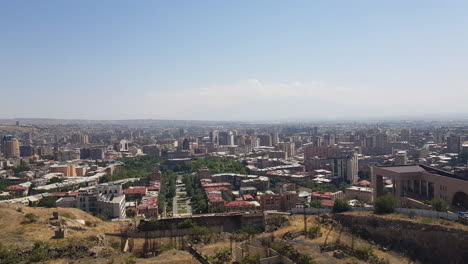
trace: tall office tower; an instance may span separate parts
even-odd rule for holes
[[[4,136],[1,142],[1,151],[5,157],[5,158],[9,158],[20,157],[20,152],[19,141],[14,136],[8,135],[9,136]]]
[[[218,130],[214,130],[209,133],[210,141],[211,142],[217,145],[219,144],[219,132]]]
[[[441,129],[438,129],[434,131],[434,142],[437,144],[441,144],[445,142],[445,131]]]
[[[381,133],[374,135],[373,140],[373,147],[384,148],[388,146],[388,137],[386,133]]]
[[[411,133],[410,129],[402,129],[400,132],[400,139],[401,141],[405,141],[409,142],[410,141]]]
[[[262,135],[258,135],[259,140],[260,142],[259,141],[260,146],[272,146],[272,142],[271,135],[267,134],[260,134]]]
[[[190,143],[188,139],[186,137],[183,141],[182,145],[182,149],[185,150],[190,150]]]
[[[229,133],[226,131],[222,131],[218,133],[218,144],[221,145],[228,145],[228,141]]]
[[[451,136],[447,137],[447,152],[450,153],[459,153],[461,149],[461,140],[460,136],[454,135],[449,135]]]

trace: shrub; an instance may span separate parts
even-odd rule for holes
[[[132,218],[136,216],[136,214],[135,210],[131,209],[127,209],[129,210],[126,210],[126,216]]]
[[[322,235],[321,230],[319,226],[315,226],[311,227],[308,231],[308,232],[307,236],[312,239],[319,237]]]
[[[258,255],[248,255],[246,256],[245,256],[243,260],[239,263],[244,264],[258,264],[260,261],[260,256]]]
[[[362,248],[357,248],[355,251],[356,257],[362,260],[366,261],[370,259],[373,255],[373,249],[370,247],[360,247]]]
[[[38,220],[38,216],[35,216],[37,215],[31,213],[27,213],[25,216],[25,220],[23,222],[24,224],[28,224],[36,222]]]
[[[310,205],[311,208],[324,208],[324,206],[322,205],[320,200],[311,200]]]
[[[333,207],[332,211],[335,213],[337,213],[349,211],[351,210],[351,206],[349,205],[348,201],[344,200],[336,200]]]
[[[177,227],[182,229],[187,228],[193,228],[195,225],[192,221],[191,219],[187,219],[183,221],[177,225]]]
[[[1,244],[0,245],[0,263],[9,264],[19,263],[21,259],[19,250],[14,249],[10,249],[6,248]]]
[[[29,259],[30,262],[43,262],[51,258],[51,254],[49,253],[49,249],[47,245],[45,243],[38,241],[37,240],[34,244],[34,246]]]
[[[230,261],[231,259],[230,249],[228,248],[219,248],[215,250],[215,254],[210,258],[213,260],[212,263],[217,264],[222,264]]]
[[[432,206],[433,210],[440,212],[446,212],[448,209],[448,205],[446,201],[441,199],[434,199],[432,200],[428,203]]]
[[[375,213],[380,214],[387,214],[392,213],[395,211],[396,205],[396,199],[391,195],[386,195],[378,198],[377,199],[375,202]]]

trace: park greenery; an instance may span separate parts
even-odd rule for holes
[[[169,170],[162,173],[160,183],[160,191],[158,197],[158,207],[161,213],[164,209],[164,206],[167,206],[166,210],[171,212],[173,204],[172,200],[176,195],[176,183],[177,175],[172,171]]]
[[[224,173],[248,174],[248,170],[244,167],[242,163],[232,159],[215,157],[206,157],[202,158],[198,157],[192,160],[185,163],[181,169],[188,172],[194,172],[202,168],[208,168],[211,174]]]
[[[206,194],[203,189],[200,182],[199,177],[196,175],[188,175],[183,178],[183,182],[184,182],[186,188],[187,196],[191,197],[191,201],[192,211],[194,213],[203,213],[207,212],[207,199]]]
[[[153,172],[159,169],[161,160],[157,157],[148,155],[149,156],[144,156],[136,158],[123,158],[118,160],[124,163],[123,167],[118,169],[111,175],[106,175],[103,180],[105,182],[115,181],[130,178],[144,178],[149,176]]]

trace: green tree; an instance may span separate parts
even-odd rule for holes
[[[448,209],[448,205],[446,201],[441,199],[434,199],[432,200],[428,203],[432,206],[433,210],[440,212],[446,212]]]
[[[351,209],[351,207],[348,202],[349,201],[343,200],[338,199],[337,201],[336,199],[332,209],[333,212],[336,213],[344,212],[352,210]]]
[[[46,196],[39,201],[38,206],[41,207],[51,208],[56,207],[56,202],[58,199],[58,197],[50,196]]]
[[[389,194],[387,194],[376,199],[374,206],[375,208],[375,213],[380,214],[386,214],[393,213],[395,210],[397,202],[393,195]]]
[[[311,200],[310,205],[311,208],[324,208],[324,207],[321,202],[320,200]]]
[[[126,212],[126,216],[132,218],[136,216],[136,214],[135,210],[131,209],[127,209]]]
[[[60,183],[64,181],[62,178],[57,177],[53,177],[49,180],[49,184],[58,183]]]

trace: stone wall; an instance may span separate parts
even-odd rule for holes
[[[344,226],[349,228],[354,233],[365,239],[373,241],[389,249],[402,252],[415,260],[418,260],[424,263],[467,263],[468,255],[468,231],[454,228],[428,224],[423,224],[408,220],[393,219],[372,215],[342,214],[335,214],[334,219]]]

